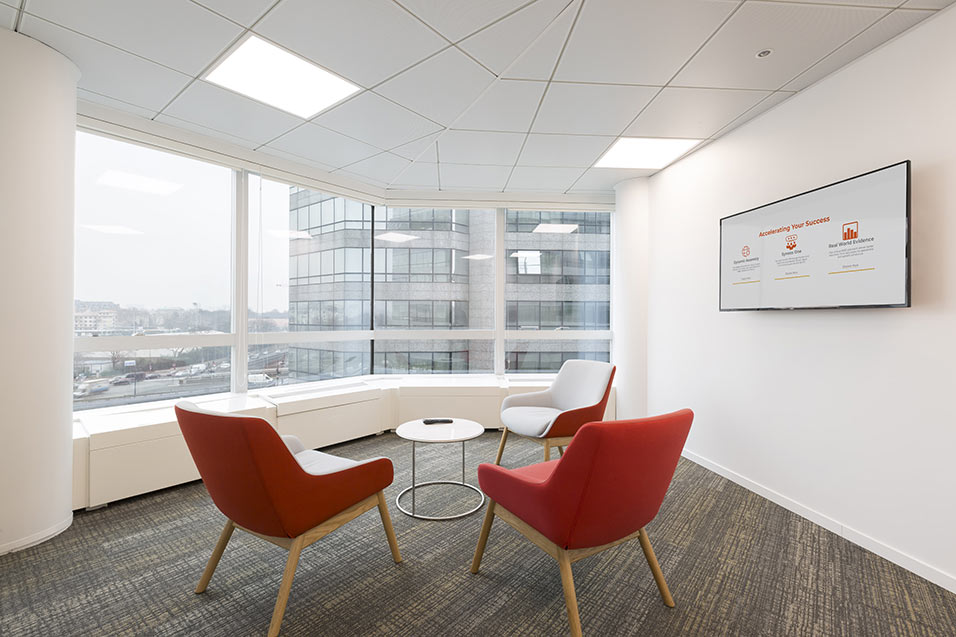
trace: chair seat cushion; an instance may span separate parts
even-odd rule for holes
[[[510,430],[522,435],[534,437],[539,437],[545,432],[556,417],[560,414],[562,410],[546,407],[519,406],[507,408],[501,412],[502,423]]]
[[[305,450],[297,453],[293,456],[305,472],[314,475],[322,475],[334,473],[356,466],[361,463],[356,461],[339,457],[313,450]]]

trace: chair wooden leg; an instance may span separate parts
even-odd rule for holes
[[[377,496],[379,513],[385,530],[392,556],[395,563],[400,563],[402,560],[387,505],[383,491],[378,491]]]
[[[227,520],[212,554],[207,563],[206,567],[196,588],[195,593],[203,593],[206,589],[235,528],[235,524],[231,520]]]
[[[503,430],[502,435],[494,464],[499,466],[500,464],[508,435],[508,430],[506,426]]]
[[[551,442],[546,439],[544,441],[544,461],[547,462],[550,460],[550,443]]]
[[[292,542],[280,586],[273,614],[268,631],[268,637],[277,637],[289,596],[295,572],[301,551],[305,542],[304,536],[300,535]]]
[[[562,456],[563,456],[564,448],[563,446],[558,446],[559,455]]]
[[[482,558],[493,522],[496,503],[489,499],[489,505],[485,516],[476,548],[471,569],[473,574],[478,572]]]
[[[582,637],[582,632],[575,591],[570,560],[566,550],[559,549],[558,557],[558,561],[566,603],[571,636],[574,637]]]
[[[639,530],[639,541],[661,595],[666,606],[670,607],[674,607],[675,603],[668,588],[661,569],[651,545],[646,531],[643,528]]]

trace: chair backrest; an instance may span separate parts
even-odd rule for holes
[[[564,362],[551,386],[552,404],[555,408],[564,411],[594,405],[600,402],[605,394],[614,367],[609,363],[598,361],[574,359]]]
[[[636,532],[656,516],[673,476],[693,419],[693,411],[685,409],[673,413],[641,419],[589,423],[580,429],[568,447],[548,482],[548,489],[567,498],[564,520],[567,548],[586,548],[610,543]]]
[[[186,401],[180,401],[175,408],[177,418],[188,447],[210,496],[222,513],[239,525],[257,533],[277,537],[288,536],[284,522],[282,496],[283,486],[302,472],[297,462],[274,429],[263,418],[223,414],[206,411]]]

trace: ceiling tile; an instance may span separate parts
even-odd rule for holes
[[[449,130],[442,135],[438,142],[438,155],[442,163],[502,165],[512,166],[515,162],[525,137],[525,133],[512,133],[484,132]]]
[[[314,122],[383,149],[389,149],[406,143],[441,129],[438,125],[405,108],[374,93],[367,91],[314,118]]]
[[[553,167],[535,167],[519,166],[514,169],[505,191],[554,192],[565,192],[585,170],[581,168]]]
[[[521,44],[517,52],[521,54],[513,62],[500,72],[503,77],[525,79],[550,80],[577,13],[580,2],[575,2],[566,8],[547,26],[547,30],[535,40],[527,38],[526,33],[535,31],[504,33],[506,37]]]
[[[393,2],[374,0],[284,0],[257,25],[255,31],[333,71],[365,87],[370,87],[415,63],[447,45],[446,41]]]
[[[14,8],[18,9],[21,3],[21,0],[0,0],[0,5],[7,5]]]
[[[515,80],[497,80],[488,91],[481,96],[455,124],[456,128],[464,129],[527,132],[546,86],[545,82],[534,82]]]
[[[735,1],[711,0],[684,0],[680,2],[661,2],[657,0],[604,0],[600,2],[586,2],[569,40],[555,75],[556,80],[664,85],[723,22],[739,3]]]
[[[455,42],[497,20],[525,4],[529,0],[483,0],[479,2],[472,0],[397,0],[414,14],[434,28],[451,41]]]
[[[464,40],[459,46],[495,72],[501,74],[551,22],[572,0],[538,0],[501,21]],[[577,4],[575,0],[572,7],[568,8],[554,27],[561,32],[554,36],[544,36],[559,38],[562,44],[568,32]],[[547,69],[546,78],[550,76],[560,46],[559,44],[550,59],[551,67]]]
[[[323,171],[330,172],[334,171],[335,167],[291,153],[267,146],[262,146],[255,151],[261,153],[268,155],[285,159],[294,162],[318,168]]]
[[[271,6],[275,4],[275,0],[193,0],[196,2],[218,13],[247,27],[252,26]]]
[[[544,132],[601,135],[618,135],[653,97],[660,89],[652,87],[613,85],[551,83],[532,129],[535,132]]]
[[[887,10],[878,8],[761,2],[751,0],[745,3],[716,35],[675,78],[673,84],[684,86],[733,88],[777,89],[886,14]],[[764,58],[756,58],[756,52],[770,48],[774,54]]]
[[[40,41],[57,50],[75,63],[81,72],[78,87],[122,101],[157,113],[190,82],[191,78],[185,75],[32,16],[25,15],[21,23],[21,32]]]
[[[931,11],[908,11],[894,11],[878,22],[784,86],[788,90],[801,90],[835,71],[935,13]]]
[[[954,0],[910,0],[902,5],[907,9],[942,9],[947,7],[954,3]]]
[[[12,7],[5,5],[0,5],[0,27],[6,28],[10,30],[14,30],[18,11]]]
[[[518,160],[518,165],[537,166],[590,167],[617,138],[611,136],[602,136],[530,134]]]
[[[308,123],[289,132],[269,144],[269,146],[309,160],[338,168],[361,160],[380,153],[381,150],[317,125]]]
[[[769,95],[769,91],[752,91],[721,89],[665,88],[651,103],[625,132],[625,136],[669,137],[702,139],[709,137]]]
[[[197,80],[164,110],[164,113],[215,130],[263,144],[271,140],[303,122],[302,119],[214,85]]]
[[[900,0],[814,0],[814,4],[848,5],[869,6],[895,7],[900,4]],[[799,2],[804,0],[772,0],[770,1],[795,2]]]
[[[437,153],[435,142],[442,133],[431,134],[419,139],[389,150],[394,153],[411,160],[430,162],[438,162]]]
[[[468,190],[487,190],[502,191],[512,169],[508,166],[492,166],[452,164],[444,163],[439,164],[441,190],[457,189]]]
[[[377,88],[377,92],[435,121],[448,125],[470,105],[493,80],[494,76],[456,49],[449,48],[433,57],[383,84]]]
[[[160,9],[148,2],[132,2],[128,0],[85,0],[81,2],[65,2],[61,0],[31,0],[28,5],[29,13],[43,18],[193,76],[197,75],[205,68],[242,33],[242,28],[187,0],[164,0]]]
[[[604,192],[613,191],[615,185],[628,179],[648,176],[657,172],[656,170],[636,169],[598,168],[591,168],[572,186],[568,192]]]
[[[753,119],[794,95],[794,93],[785,91],[779,91],[773,93],[768,97],[715,133],[713,137],[719,137]]]
[[[415,162],[410,165],[389,184],[389,188],[418,189],[438,189],[438,167],[437,163],[429,162]]]
[[[117,100],[110,97],[80,88],[77,88],[77,99],[88,102],[103,105],[121,111],[131,113],[144,118],[151,119],[157,114],[157,111],[148,109],[142,107]]]
[[[337,172],[350,174],[358,178],[387,184],[398,175],[405,168],[412,163],[408,160],[388,152],[384,152],[380,154],[347,166]]]
[[[260,143],[247,139],[219,130],[214,129],[172,116],[164,114],[159,114],[155,119],[156,121],[187,130],[232,143],[247,148],[255,149]]]

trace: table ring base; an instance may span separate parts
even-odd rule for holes
[[[434,481],[422,482],[406,488],[396,497],[396,504],[397,508],[410,517],[427,520],[447,520],[461,518],[476,512],[482,508],[485,502],[485,496],[479,488],[463,482],[438,480],[440,481]],[[454,515],[442,516],[428,516],[414,513],[403,507],[400,501],[403,495],[420,487],[434,484],[448,484],[466,488],[474,491],[480,495],[481,499],[478,505],[464,513]]]

